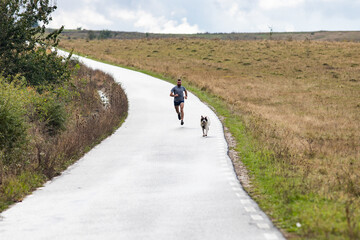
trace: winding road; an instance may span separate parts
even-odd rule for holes
[[[55,178],[17,204],[0,215],[0,239],[8,240],[13,239],[112,239],[131,240],[136,239],[173,240],[177,239],[186,240],[198,239],[211,240],[228,240],[232,239],[267,240],[285,239],[282,235],[242,188],[234,172],[232,163],[227,154],[228,147],[224,137],[222,124],[212,110],[191,93],[185,104],[185,124],[181,126],[173,107],[173,99],[169,96],[172,85],[168,83],[141,73],[101,63],[84,58],[79,58],[87,65],[111,74],[124,88],[129,98],[129,114],[124,124],[115,133],[89,152],[60,176]],[[203,138],[200,125],[200,115],[207,115],[212,119],[208,138]]]

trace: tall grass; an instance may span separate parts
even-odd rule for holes
[[[225,123],[230,129],[238,142],[236,149],[241,160],[247,166],[252,182],[252,188],[247,189],[274,220],[278,226],[285,230],[289,237],[300,237],[308,239],[360,239],[360,203],[359,199],[360,169],[360,97],[360,43],[341,43],[302,41],[235,41],[184,39],[122,40],[90,41],[80,40],[62,41],[61,46],[104,61],[157,73],[168,79],[175,79],[180,76],[199,94],[212,95],[224,104],[216,109],[225,116]],[[203,97],[212,104],[217,104],[214,98]]]

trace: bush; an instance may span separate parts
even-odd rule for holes
[[[64,104],[60,101],[57,98],[53,93],[47,92],[42,95],[38,95],[33,98],[33,100],[35,107],[35,120],[45,123],[45,129],[42,129],[51,136],[55,135],[61,131],[65,130],[66,126],[67,113]]]
[[[98,37],[99,40],[106,39],[108,39],[112,37],[112,35],[111,31],[107,30],[103,30],[101,31],[100,32],[100,33]]]
[[[3,156],[5,156],[17,149],[21,148],[27,141],[27,131],[28,125],[26,122],[27,104],[29,103],[28,99],[29,95],[25,88],[17,86],[15,82],[8,84],[4,78],[0,76],[0,151],[6,154]],[[10,158],[4,157],[6,164],[8,159]]]
[[[42,48],[40,48],[35,51],[27,54],[22,57],[19,61],[21,68],[18,73],[24,76],[30,86],[53,85],[62,83],[70,78],[71,72],[68,67],[69,59],[64,60],[62,57],[57,56],[57,52],[50,52]]]
[[[96,38],[96,34],[92,31],[89,31],[88,34],[88,39],[90,40],[94,40]]]

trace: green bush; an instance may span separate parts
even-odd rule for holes
[[[106,39],[108,39],[112,37],[112,35],[111,31],[107,30],[103,30],[101,31],[100,32],[100,33],[98,37],[99,40]]]
[[[27,105],[29,102],[29,95],[25,88],[20,86],[16,86],[15,82],[8,84],[4,78],[0,76],[0,151],[4,152],[6,157],[6,153],[10,153],[15,150],[22,147],[27,141],[27,131],[28,125],[26,121]],[[7,159],[5,156],[5,160]]]
[[[62,57],[57,56],[57,52],[47,52],[46,49],[40,48],[37,50],[24,55],[19,61],[19,65],[21,66],[21,71],[17,72],[24,76],[30,86],[53,85],[62,83],[70,78],[71,73],[68,67],[69,59],[64,60]]]
[[[92,31],[89,31],[88,34],[88,39],[90,40],[94,40],[96,38],[96,34]]]
[[[52,136],[55,135],[66,128],[66,124],[67,114],[64,104],[58,100],[54,93],[49,92],[42,95],[36,95],[34,99],[35,111],[35,118],[40,121],[45,123],[45,132]]]

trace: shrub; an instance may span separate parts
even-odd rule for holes
[[[45,127],[44,131],[50,135],[53,136],[60,132],[60,131],[65,130],[66,126],[67,113],[64,104],[58,100],[54,93],[48,92],[42,95],[38,95],[33,98],[34,103],[35,107],[35,119],[41,122],[45,123]]]
[[[25,118],[27,111],[26,106],[28,103],[28,94],[25,88],[17,86],[15,82],[8,84],[4,78],[0,76],[0,151],[6,154],[4,156],[5,163],[9,163],[8,160],[9,160],[8,155],[15,150],[21,148],[27,141],[27,130],[28,126]]]
[[[100,32],[100,33],[98,37],[99,40],[106,39],[108,39],[112,37],[112,35],[111,31],[107,30],[103,30],[101,31]]]
[[[27,81],[29,85],[33,86],[50,85],[58,84],[64,82],[70,78],[71,72],[68,67],[69,59],[64,60],[62,57],[57,56],[57,52],[48,52],[46,49],[40,48],[35,51],[29,53],[25,55],[19,60],[19,64],[21,65],[21,69],[18,73],[23,75]]]
[[[88,34],[88,39],[90,40],[94,40],[96,38],[96,34],[92,31],[89,31]]]

